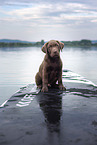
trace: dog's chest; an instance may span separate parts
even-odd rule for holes
[[[54,72],[57,73],[59,72],[61,68],[60,69],[60,64],[56,62],[54,63],[52,63],[48,66],[47,71],[50,73]]]

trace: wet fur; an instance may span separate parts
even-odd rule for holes
[[[62,50],[64,46],[65,45],[61,42],[53,40],[50,41],[44,44],[43,48],[42,46],[42,50],[45,54],[46,52],[46,54],[42,63],[39,68],[39,72],[36,74],[35,79],[36,83],[38,87],[38,88],[42,88],[41,92],[42,91],[43,92],[47,92],[48,90],[48,86],[52,86],[51,87],[55,85],[58,80],[58,85],[60,90],[64,90],[67,89],[63,86],[62,81],[62,62],[60,58],[60,50]]]

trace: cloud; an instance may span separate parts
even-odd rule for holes
[[[11,32],[15,31],[14,28],[20,32],[23,33],[27,33],[26,36],[29,34],[30,35],[37,33],[36,35],[40,35],[39,32],[42,33],[41,35],[47,33],[51,35],[50,31],[51,31],[57,35],[58,34],[60,34],[60,37],[65,35],[66,33],[71,35],[74,36],[74,32],[78,31],[77,34],[79,33],[81,34],[83,29],[84,31],[88,30],[87,31],[93,30],[89,28],[91,27],[92,28],[96,25],[97,21],[97,8],[95,4],[97,2],[94,2],[90,0],[87,1],[81,0],[75,2],[74,0],[67,0],[69,1],[61,0],[51,0],[47,1],[43,0],[17,0],[0,0],[1,7],[0,12],[0,19],[2,28],[4,29],[4,26],[9,28]],[[14,27],[12,31],[12,26]],[[6,27],[6,31],[7,33],[7,29]],[[15,34],[17,33],[16,31]]]
[[[55,9],[53,8],[53,4],[47,4],[49,5],[44,4],[36,5],[30,5],[29,7],[21,8],[9,11],[2,11],[2,13],[7,15],[8,19],[6,17],[6,20],[12,19],[10,20],[14,21],[12,20],[21,21],[25,21],[28,26],[28,22],[30,26],[31,24],[32,23],[38,25],[46,26],[51,25],[64,25],[69,24],[70,26],[70,21],[71,21],[75,24],[80,24],[85,21],[87,20],[93,22],[94,19],[97,19],[97,11],[94,11],[96,10],[91,8],[91,7],[84,4],[74,3],[63,3],[63,5],[56,3],[55,5]],[[79,22],[80,21],[82,22]]]

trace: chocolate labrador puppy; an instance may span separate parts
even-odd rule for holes
[[[63,86],[62,81],[62,62],[60,58],[60,50],[62,50],[64,46],[65,45],[61,42],[53,40],[50,40],[50,41],[44,44],[42,48],[42,50],[45,54],[46,53],[45,57],[42,63],[39,68],[39,72],[36,74],[35,79],[36,83],[38,87],[38,88],[42,88],[41,92],[42,91],[43,92],[47,92],[48,90],[48,86],[52,86],[51,87],[56,85],[57,80],[58,81],[58,85],[60,90],[65,90],[67,89]]]

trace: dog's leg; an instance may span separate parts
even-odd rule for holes
[[[60,70],[58,80],[59,88],[60,90],[64,90],[65,92],[66,88],[63,86],[62,79],[62,68],[61,71]]]
[[[42,82],[43,84],[41,92],[42,91],[43,92],[47,92],[48,90],[48,73],[46,69],[47,68],[43,68],[42,77]]]
[[[35,77],[35,80],[37,87],[41,89],[42,87],[42,79],[39,75],[39,73],[37,73]]]

